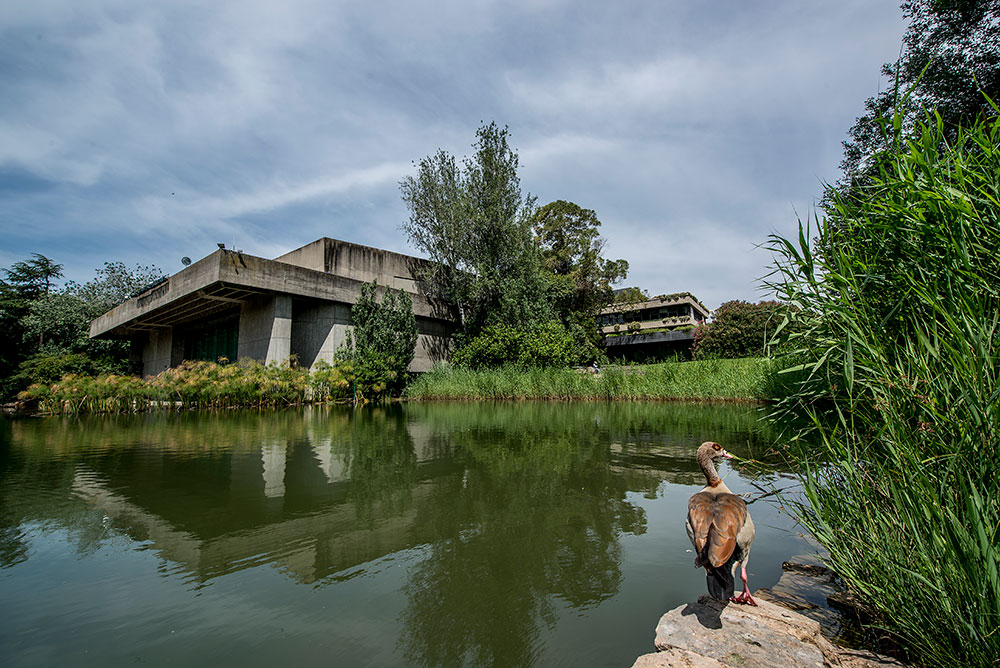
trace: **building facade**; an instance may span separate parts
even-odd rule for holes
[[[352,325],[350,311],[365,283],[377,282],[379,299],[387,287],[404,290],[411,298],[419,336],[411,371],[427,371],[437,362],[447,360],[457,320],[452,305],[429,296],[420,280],[426,260],[324,237],[272,260],[222,248],[127,300],[92,322],[89,336],[131,340],[133,370],[144,375],[154,375],[186,360],[253,359],[266,363],[281,362],[294,355],[300,365],[311,368],[320,360],[330,362]]]
[[[634,301],[613,304],[601,310],[598,316],[598,325],[607,354],[612,358],[621,358],[639,361],[662,359],[680,353],[687,354],[694,340],[694,328],[709,318],[710,312],[695,296],[687,292],[682,292]]]

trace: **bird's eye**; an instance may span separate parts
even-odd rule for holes
[[[713,447],[714,450],[719,451],[721,448],[722,447],[718,444],[715,444]]]

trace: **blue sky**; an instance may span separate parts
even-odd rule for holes
[[[771,232],[791,233],[821,194],[823,183],[837,180],[842,141],[866,99],[884,86],[879,65],[897,57],[904,24],[897,4],[867,0],[743,2],[574,2],[550,0],[341,3],[329,0],[136,2],[132,0],[11,0],[0,5],[0,267],[39,252],[65,265],[66,278],[84,281],[106,260],[157,265],[169,274],[181,270],[180,257],[202,258],[221,242],[271,258],[323,236],[415,254],[398,228],[407,216],[397,185],[419,159],[440,149],[466,156],[482,121],[508,125],[521,159],[521,182],[541,203],[563,198],[597,211],[608,256],[631,262],[627,283],[660,293],[690,290],[712,309],[728,299],[760,299],[756,279],[768,271],[769,255],[758,247]]]

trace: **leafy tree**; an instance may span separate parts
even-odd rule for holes
[[[776,301],[764,301],[754,304],[740,300],[724,302],[715,312],[713,320],[696,328],[692,353],[695,358],[715,357],[726,358],[754,357],[766,354],[768,345],[784,318],[786,306]]]
[[[46,294],[31,302],[23,319],[25,342],[38,341],[39,353],[44,349],[83,353],[112,367],[128,358],[128,344],[120,341],[93,340],[89,338],[89,329],[91,321],[123,301],[142,287],[163,276],[162,271],[153,266],[136,265],[133,269],[120,262],[106,262],[103,267],[97,270],[95,278],[81,285],[70,280],[61,290]]]
[[[32,253],[32,259],[18,262],[3,270],[6,277],[5,284],[11,288],[22,298],[28,300],[36,298],[51,291],[54,280],[62,277],[63,266],[38,253]]]
[[[601,224],[593,210],[585,209],[574,203],[558,200],[539,208],[532,219],[536,245],[541,249],[545,275],[550,284],[550,297],[561,320],[578,342],[580,359],[592,359],[599,354],[596,345],[600,337],[594,315],[613,300],[612,284],[625,278],[628,270],[628,262],[624,260],[608,260],[601,255],[605,242],[597,232]]]
[[[405,178],[400,184],[402,197],[410,212],[409,220],[401,226],[412,243],[438,265],[426,277],[440,295],[454,302],[458,308],[461,330],[473,337],[486,325],[496,322],[543,322],[551,318],[551,308],[545,297],[545,287],[540,270],[540,254],[532,241],[531,218],[535,210],[534,197],[522,195],[518,174],[519,157],[509,145],[509,131],[492,122],[479,128],[472,156],[464,158],[460,167],[453,156],[442,150],[417,162],[418,176]]]
[[[378,399],[390,393],[399,392],[405,381],[407,368],[413,359],[418,335],[410,296],[402,290],[386,289],[381,304],[376,300],[377,282],[363,285],[357,302],[351,307],[353,330],[349,333],[346,345],[337,353],[341,361],[351,360],[359,391],[367,398]]]
[[[837,189],[842,191],[878,172],[878,155],[887,149],[894,134],[891,127],[885,127],[897,116],[905,136],[912,136],[917,125],[929,113],[938,112],[945,129],[944,138],[948,144],[953,143],[959,126],[967,126],[979,117],[991,117],[996,113],[984,95],[1000,101],[1000,0],[906,0],[901,6],[904,16],[911,21],[904,35],[901,56],[897,62],[883,65],[882,72],[894,85],[866,101],[866,115],[859,118],[849,132],[850,138],[844,142],[845,153],[842,165],[845,177]]]

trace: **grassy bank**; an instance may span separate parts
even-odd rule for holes
[[[766,358],[711,360],[610,368],[593,375],[570,369],[524,369],[513,367],[477,371],[450,366],[440,366],[416,379],[407,389],[406,398],[418,400],[462,399],[473,400],[547,399],[552,400],[668,400],[672,399],[761,401],[780,396],[783,388],[776,363]]]

